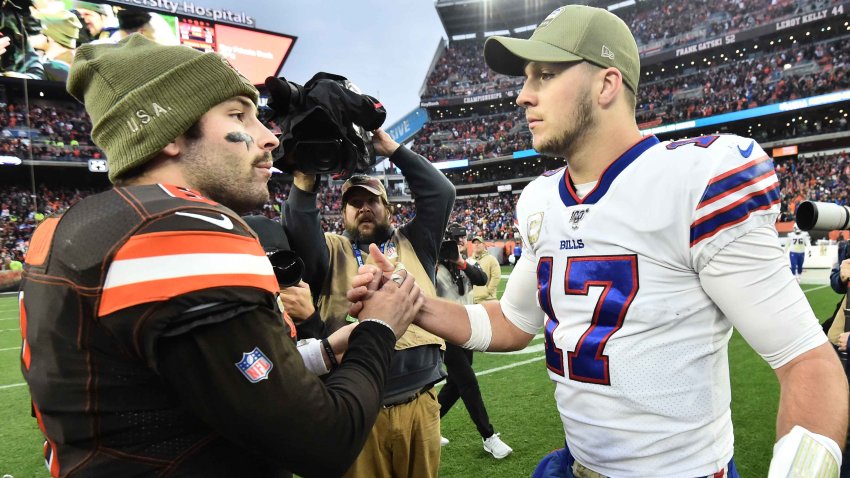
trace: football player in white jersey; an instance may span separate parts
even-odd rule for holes
[[[811,239],[809,233],[805,231],[801,231],[798,226],[794,223],[792,232],[787,235],[787,242],[792,273],[798,282],[800,282],[807,246],[811,245]]]
[[[638,49],[626,24],[606,10],[579,5],[558,8],[539,25],[529,40],[492,36],[485,44],[485,60],[495,72],[527,76],[516,102],[525,109],[536,151],[566,159],[568,167],[542,175],[525,188],[517,206],[517,224],[525,247],[500,301],[465,306],[428,299],[417,317],[418,325],[470,349],[495,351],[523,349],[543,326],[546,359],[564,429],[566,447],[542,461],[535,476],[652,477],[735,477],[727,348],[733,325],[774,370],[782,387],[776,429],[763,431],[778,436],[769,476],[837,476],[847,427],[848,385],[840,365],[798,284],[790,274],[774,224],[779,211],[778,184],[771,160],[754,140],[731,135],[709,136],[666,143],[641,134],[634,119],[635,95],[640,74]],[[380,282],[378,269],[365,268],[348,297],[355,303]]]

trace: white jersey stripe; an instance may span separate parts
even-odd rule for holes
[[[743,188],[725,196],[700,208],[695,211],[695,223],[701,219],[738,202],[754,193],[766,190],[773,186],[777,183],[776,176],[772,174],[757,182],[749,185]]]
[[[222,274],[251,274],[263,276],[274,276],[271,265],[266,257],[247,254],[206,253],[204,254],[180,254],[123,260],[112,262],[104,284],[104,289],[165,279],[189,278],[195,276]]]

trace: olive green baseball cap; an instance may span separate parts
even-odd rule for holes
[[[515,76],[523,76],[526,64],[530,61],[552,63],[587,61],[603,68],[614,67],[620,71],[627,86],[636,92],[640,74],[640,59],[636,42],[628,26],[617,16],[604,9],[580,5],[568,5],[556,9],[541,22],[528,40],[501,36],[489,37],[485,44],[484,53],[486,64],[495,72]]]

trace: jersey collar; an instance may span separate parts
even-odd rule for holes
[[[559,191],[561,199],[565,206],[569,207],[581,204],[594,204],[604,196],[617,176],[642,154],[648,149],[660,142],[656,136],[652,135],[647,135],[607,167],[600,177],[595,188],[591,191],[581,200],[575,192],[572,183],[569,178],[569,168],[565,168],[562,179],[559,184]]]

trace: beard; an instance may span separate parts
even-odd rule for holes
[[[372,223],[374,227],[371,233],[364,233],[359,230],[360,223],[356,221],[350,224],[345,224],[345,231],[355,243],[367,245],[373,243],[379,244],[385,240],[389,235],[391,228],[388,220],[380,221],[374,220]]]
[[[214,151],[199,142],[194,142],[184,154],[183,160],[186,165],[184,174],[189,183],[206,197],[215,201],[229,208],[240,215],[260,208],[269,201],[268,185],[257,181],[255,177],[255,168],[258,164],[271,160],[271,152],[266,152],[259,155],[250,163],[250,167],[244,164],[246,159]]]
[[[551,156],[569,158],[573,154],[584,138],[596,125],[596,118],[593,113],[593,106],[590,96],[589,87],[582,94],[573,112],[572,124],[572,128],[564,131],[561,134],[542,144],[536,149],[541,153]]]
[[[250,184],[250,181],[236,181],[234,176],[231,176],[226,179],[210,182],[203,191],[209,198],[226,206],[239,214],[244,214],[261,208],[269,201],[270,197],[267,183],[257,186]],[[259,164],[270,160],[270,152],[266,158],[267,155],[260,156],[252,162],[252,172],[254,167]]]

